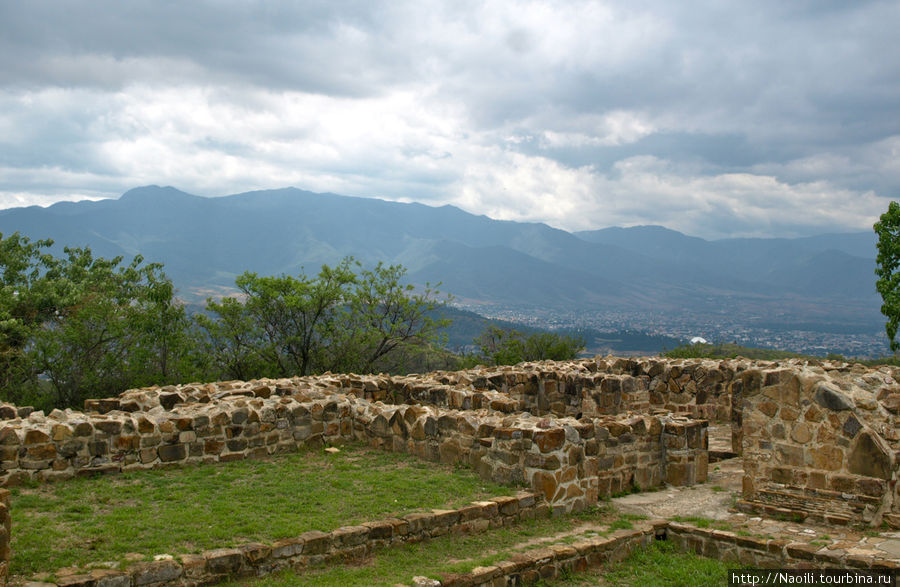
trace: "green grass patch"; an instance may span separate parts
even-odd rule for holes
[[[551,585],[593,585],[600,584],[613,587],[645,587],[649,585],[661,587],[719,587],[727,584],[728,566],[722,561],[700,557],[692,553],[679,553],[671,542],[655,541],[651,547],[635,551],[630,557],[620,563],[587,573],[581,573],[562,579],[547,583]]]
[[[671,520],[684,523],[692,523],[698,528],[706,529],[707,528],[713,528],[723,530],[731,530],[731,525],[724,521],[707,518],[699,516],[674,516]]]
[[[329,531],[336,528],[434,508],[457,508],[475,500],[512,493],[513,489],[481,480],[472,471],[424,462],[413,457],[353,445],[336,454],[308,451],[261,460],[252,460],[163,471],[148,471],[14,489],[12,500],[12,574],[23,575],[93,562],[122,561],[129,552],[144,555],[192,553],[254,541],[267,542],[298,535],[310,530]]]
[[[481,534],[451,537],[447,536],[430,541],[387,549],[367,559],[350,564],[318,569],[307,569],[299,575],[289,571],[260,579],[227,584],[226,587],[241,585],[257,587],[298,587],[309,586],[342,587],[408,584],[413,576],[421,575],[440,580],[447,574],[464,574],[479,566],[487,566],[510,558],[513,554],[554,544],[567,544],[573,542],[571,534],[542,541],[528,540],[536,536],[547,536],[566,531],[579,522],[574,516],[522,522],[514,527],[495,530]],[[724,562],[699,557],[691,553],[677,552],[669,542],[654,542],[652,547],[634,552],[626,561],[585,573],[571,574],[540,585],[604,585],[644,587],[648,585],[700,587],[725,584],[728,570]],[[574,535],[579,540],[590,534],[585,532]]]
[[[512,526],[471,535],[447,536],[428,541],[385,549],[366,559],[351,564],[305,570],[300,576],[290,571],[263,578],[229,585],[252,585],[256,587],[317,586],[359,586],[408,584],[414,575],[422,575],[441,580],[443,574],[464,574],[479,566],[488,566],[509,558],[516,553],[545,547],[551,544],[568,544],[591,535],[606,534],[598,530],[578,532],[578,528],[585,520],[584,515],[527,520]],[[604,514],[595,510],[592,520],[602,524]]]

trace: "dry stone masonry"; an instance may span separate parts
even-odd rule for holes
[[[709,409],[705,403],[697,406],[692,367],[665,369],[659,361],[647,366],[633,361],[590,360],[567,363],[541,363],[509,368],[401,377],[340,375],[244,382],[237,381],[129,390],[118,397],[86,401],[86,411],[28,412],[24,417],[11,405],[0,409],[11,417],[0,424],[0,484],[11,486],[30,480],[44,481],[65,480],[78,476],[254,458],[330,443],[362,441],[387,450],[402,451],[433,461],[470,466],[487,479],[528,486],[541,493],[554,508],[567,511],[582,509],[606,495],[668,483],[682,485],[705,481],[707,466],[706,421],[687,418],[690,413]],[[680,401],[679,416],[665,409],[666,402]],[[700,380],[710,380],[704,369]]]
[[[403,376],[345,374],[271,380],[237,381],[133,389],[114,398],[87,400],[84,412],[55,410],[48,415],[22,406],[0,405],[0,486],[13,486],[28,481],[62,481],[80,476],[258,458],[311,446],[356,441],[434,461],[470,466],[485,478],[529,487],[553,512],[577,511],[615,493],[663,485],[691,485],[707,479],[709,421],[730,427],[733,453],[742,455],[744,470],[742,509],[777,516],[826,522],[900,525],[897,473],[900,437],[897,430],[900,389],[898,369],[813,361],[621,359],[599,357],[574,361],[526,363],[514,366]],[[0,573],[5,572],[9,537],[7,506],[0,506]]]

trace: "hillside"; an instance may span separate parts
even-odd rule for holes
[[[451,206],[436,207],[309,192],[293,188],[254,192],[215,198],[197,197],[169,187],[147,186],[129,191],[117,200],[57,204],[47,208],[31,207],[0,211],[0,233],[19,231],[34,238],[52,237],[59,245],[89,245],[100,256],[137,255],[163,263],[185,299],[196,301],[231,288],[235,276],[248,269],[264,274],[311,272],[351,254],[368,266],[378,261],[404,264],[413,284],[436,283],[468,307],[513,307],[557,311],[742,313],[759,318],[771,314],[780,321],[827,323],[836,328],[862,324],[865,329],[878,328],[880,318],[873,284],[871,256],[862,258],[869,235],[830,235],[801,239],[738,239],[707,241],[658,227],[611,229],[573,234],[541,224],[500,221],[467,213]]]

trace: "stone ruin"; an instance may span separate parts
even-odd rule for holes
[[[346,374],[131,389],[114,398],[87,400],[84,412],[55,410],[48,415],[23,407],[0,405],[0,486],[14,486],[25,481],[61,481],[79,476],[257,458],[309,446],[356,441],[442,463],[468,465],[484,478],[528,487],[552,512],[578,511],[609,495],[668,484],[682,486],[705,482],[710,458],[709,423],[730,430],[730,453],[743,459],[743,495],[736,505],[741,511],[835,524],[899,525],[897,412],[900,406],[900,369],[811,360],[768,361],[598,358],[571,361],[525,363],[513,366],[402,376]],[[8,492],[0,492],[0,559],[9,560]]]

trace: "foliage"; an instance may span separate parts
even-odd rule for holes
[[[735,358],[739,356],[759,360],[774,360],[788,358],[813,358],[809,356],[793,352],[770,349],[746,347],[730,343],[698,343],[683,345],[661,354],[670,358],[711,358],[718,359]]]
[[[110,260],[94,256],[89,248],[66,248],[61,258],[47,252],[53,241],[32,241],[16,233],[0,241],[0,399],[45,409],[80,406],[86,398],[118,394],[130,387],[203,379],[302,375],[329,370],[369,372],[452,366],[451,358],[432,344],[447,321],[436,317],[438,291],[428,288],[421,293],[401,282],[406,270],[397,264],[364,269],[350,257],[335,267],[323,266],[317,276],[262,276],[247,271],[235,280],[241,297],[207,302],[207,313],[192,320],[174,296],[173,286],[158,263],[145,264],[140,255],[126,265],[120,256]]]
[[[52,266],[55,260],[41,249],[52,246],[52,241],[45,240],[33,242],[17,233],[5,239],[0,234],[0,326],[0,385],[7,395],[18,393],[35,382],[38,374],[29,354],[29,348],[35,333],[43,323],[56,313],[56,296],[51,284],[42,274]]]
[[[511,365],[526,361],[553,360],[566,360],[573,359],[586,347],[582,337],[549,332],[539,332],[526,335],[514,329],[504,329],[494,326],[488,326],[480,336],[473,341],[479,349],[479,354],[468,357],[465,363],[470,364]]]
[[[900,205],[896,202],[891,202],[887,211],[881,215],[880,219],[873,227],[878,237],[877,248],[876,267],[875,272],[878,278],[876,282],[876,289],[881,296],[883,301],[881,312],[887,319],[886,326],[886,332],[890,342],[890,347],[893,352],[900,350],[900,343],[896,339],[897,331],[900,324]]]
[[[53,244],[47,240],[33,242],[17,233],[5,239],[0,234],[0,267],[3,271],[0,286],[0,374],[5,400],[17,403],[33,403],[42,408],[78,406],[86,398],[120,393],[125,387],[177,381],[193,373],[193,365],[188,348],[190,322],[182,306],[176,302],[172,284],[158,264],[144,264],[141,256],[124,266],[121,257],[111,259],[95,258],[88,248],[65,248],[65,257],[57,258],[43,251]]]
[[[207,315],[198,317],[197,322],[207,335],[207,350],[215,371],[223,376],[244,379],[263,376],[273,377],[303,375],[326,371],[369,372],[402,368],[404,358],[430,345],[437,337],[437,331],[447,323],[432,317],[432,311],[439,306],[438,292],[430,288],[421,293],[414,292],[413,286],[401,282],[406,270],[400,265],[386,266],[380,263],[370,270],[360,268],[360,264],[348,257],[334,268],[324,264],[316,277],[304,275],[259,277],[256,273],[246,272],[236,279],[241,299],[227,298],[219,302],[207,300]]]

